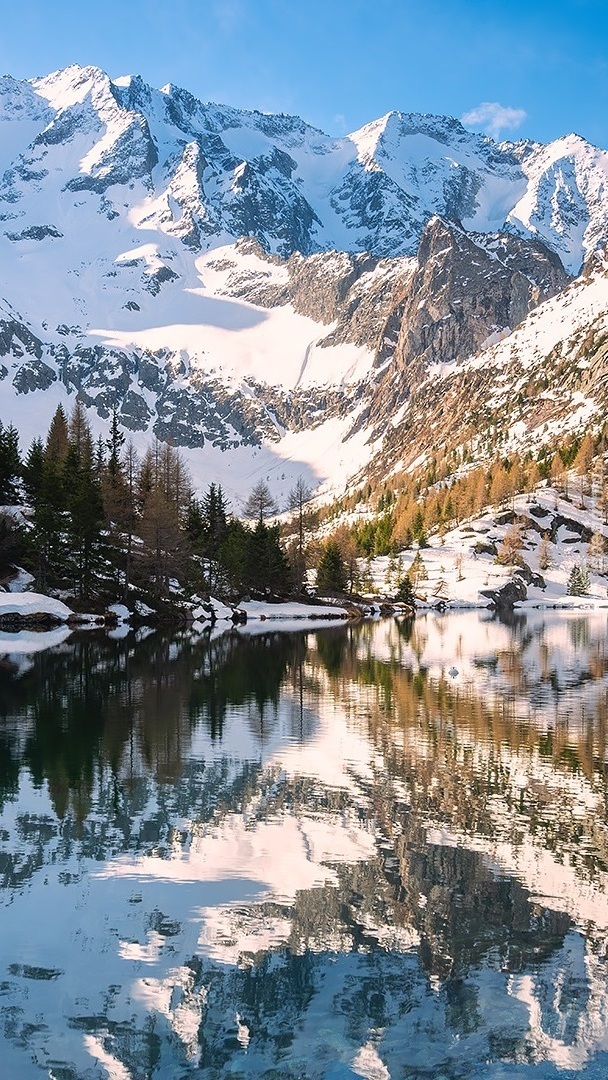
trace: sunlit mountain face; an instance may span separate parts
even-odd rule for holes
[[[0,669],[2,934],[2,1052],[11,1076],[108,1076],[421,1077],[525,1076],[605,1075],[608,1016],[605,970],[608,918],[606,850],[606,695],[608,688],[605,615],[549,614],[514,617],[510,624],[470,613],[288,634],[231,632],[212,638],[184,633],[112,640],[98,634],[74,635],[49,650],[26,654],[15,640]]]

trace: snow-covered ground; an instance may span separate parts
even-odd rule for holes
[[[216,620],[216,636],[232,628],[235,611],[246,613],[247,624],[239,626],[239,633],[253,634],[266,632],[269,621],[273,628],[286,632],[325,626],[329,620],[342,620],[349,617],[348,611],[338,605],[307,604],[286,602],[274,604],[248,600],[231,607],[212,597],[208,605],[195,608],[192,612],[195,632],[208,632],[212,618]],[[61,624],[76,619],[79,629],[96,626],[102,621],[98,615],[75,614],[65,603],[47,595],[33,592],[0,592],[0,618],[15,615],[21,618],[35,618],[48,615]],[[20,656],[53,647],[69,637],[71,630],[66,626],[56,630],[44,632],[29,629],[0,632],[0,656]],[[108,606],[107,612],[117,619],[117,629],[109,631],[111,638],[125,637],[129,632],[130,612],[124,604],[115,603]],[[153,609],[137,601],[138,613],[143,616],[154,614]]]
[[[68,606],[61,601],[41,593],[31,592],[10,592],[6,593],[0,592],[0,617],[5,616],[16,615],[23,618],[44,615],[50,616],[58,622],[66,622],[74,613]]]
[[[531,584],[527,586],[528,599],[517,603],[516,607],[608,608],[608,529],[595,501],[585,495],[585,508],[581,508],[579,499],[565,500],[551,487],[540,487],[533,496],[519,495],[508,506],[489,508],[477,517],[450,530],[443,537],[433,536],[426,547],[419,551],[426,575],[415,586],[419,607],[434,606],[441,598],[451,608],[488,606],[490,600],[482,595],[483,591],[499,589],[512,579],[517,567],[497,563],[495,555],[476,551],[476,545],[493,545],[499,551],[505,536],[511,529],[511,523],[497,524],[495,520],[511,510],[528,521],[522,528],[522,547],[519,554],[534,574],[540,574],[546,583],[544,587]],[[405,550],[397,558],[377,557],[369,563],[360,560],[360,571],[364,576],[371,571],[373,592],[391,596],[396,589],[399,578],[409,571],[417,555],[417,550]],[[543,568],[540,563],[543,533],[548,533],[555,514],[585,526],[593,533],[606,538],[607,552],[603,555],[595,555],[576,530],[562,525],[553,542],[547,539],[546,554],[549,565]],[[587,566],[591,587],[587,596],[568,596],[568,580],[573,566]],[[539,507],[543,517],[530,512]]]

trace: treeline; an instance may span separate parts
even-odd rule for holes
[[[535,454],[514,454],[475,466],[469,449],[445,451],[429,459],[417,476],[401,473],[375,489],[369,484],[332,505],[321,523],[328,540],[318,541],[318,516],[311,503],[311,491],[300,478],[290,496],[291,521],[281,526],[269,523],[279,510],[263,480],[256,484],[244,508],[246,522],[233,515],[221,486],[212,482],[203,496],[196,499],[183,459],[172,445],[155,441],[141,457],[125,439],[114,414],[106,438],[93,439],[83,404],[77,400],[69,417],[59,406],[45,438],[37,438],[22,461],[17,430],[0,425],[0,505],[22,506],[24,514],[0,514],[0,577],[16,563],[33,573],[38,589],[62,591],[89,605],[93,599],[129,599],[135,588],[163,602],[184,594],[217,595],[229,601],[245,594],[301,595],[309,570],[317,569],[317,591],[322,595],[371,589],[370,559],[378,555],[395,556],[404,549],[424,547],[430,534],[442,533],[491,505],[508,507],[517,494],[533,491],[543,479],[554,485],[562,496],[584,506],[592,496],[608,522],[607,433],[571,435]],[[331,518],[343,519],[332,531]]]
[[[256,485],[245,511],[255,509],[253,527],[233,517],[221,487],[212,483],[203,499],[194,498],[190,475],[179,452],[169,444],[156,441],[140,459],[113,415],[108,438],[94,441],[83,404],[77,400],[69,417],[59,405],[45,438],[37,438],[22,461],[16,429],[0,425],[0,504],[23,509],[0,515],[0,574],[17,563],[33,574],[39,589],[64,590],[78,600],[128,599],[134,589],[165,602],[183,593],[207,595],[215,590],[228,599],[244,591],[286,593],[294,588],[294,571],[283,548],[278,528],[266,520],[276,508],[265,484]]]
[[[608,521],[608,470],[606,466],[608,435],[603,431],[596,434],[570,435],[551,447],[543,446],[536,455],[516,453],[479,466],[472,466],[467,454],[454,452],[431,458],[420,475],[397,474],[391,484],[375,490],[368,484],[350,497],[341,500],[330,509],[331,516],[356,511],[358,506],[372,507],[375,512],[352,526],[350,534],[359,556],[369,558],[379,555],[391,555],[414,546],[425,546],[429,535],[436,532],[440,534],[481,512],[488,505],[508,507],[516,495],[533,492],[542,480],[547,480],[565,497],[584,507],[592,494]]]

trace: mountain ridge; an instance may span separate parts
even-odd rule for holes
[[[564,136],[548,144],[501,142],[467,130],[457,118],[393,110],[344,137],[328,136],[297,117],[200,102],[187,91],[170,84],[157,91],[137,75],[112,79],[99,68],[73,66],[27,82],[3,77],[0,95],[3,118],[26,112],[31,123],[45,123],[34,139],[21,148],[21,156],[30,147],[30,157],[4,169],[3,201],[19,203],[26,180],[41,183],[43,170],[31,167],[46,156],[42,148],[72,141],[106,127],[78,161],[79,173],[67,179],[67,188],[103,194],[111,185],[126,181],[119,165],[128,166],[128,180],[141,179],[149,198],[143,223],[185,238],[196,250],[206,248],[210,237],[254,235],[265,249],[285,256],[298,249],[305,255],[321,250],[369,251],[379,257],[414,254],[424,226],[434,212],[483,232],[505,228],[540,239],[559,254],[571,273],[579,268],[608,220],[600,195],[608,175],[608,154],[578,136]],[[563,172],[570,169],[576,190],[564,204]],[[176,199],[187,219],[180,228],[170,213],[171,196]]]

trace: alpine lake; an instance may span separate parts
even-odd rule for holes
[[[120,1080],[259,1077],[268,1080],[516,1080],[608,1076],[608,612],[529,612],[501,621],[492,612],[467,612],[289,629],[267,621],[221,632],[87,631],[0,635],[0,1075],[7,1080]]]

